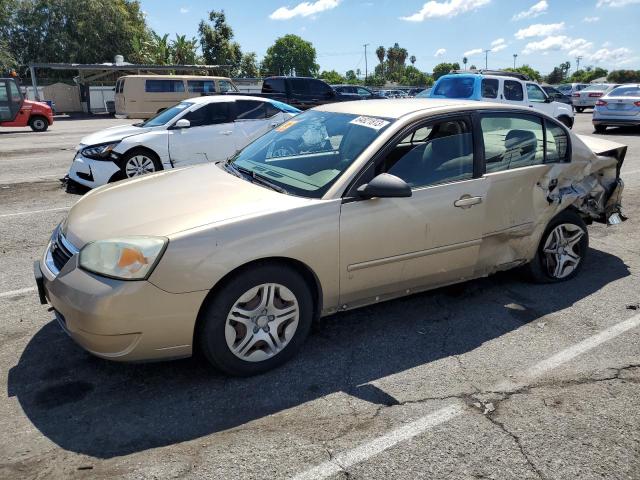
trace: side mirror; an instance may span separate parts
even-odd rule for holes
[[[173,127],[176,129],[185,129],[190,128],[190,121],[186,119],[182,118],[184,119],[179,119],[174,125]]]
[[[546,97],[545,99],[545,103],[552,103],[556,98],[555,94],[553,94],[551,95]]]
[[[390,198],[411,197],[412,195],[411,187],[403,180],[393,175],[385,173],[382,173],[375,177],[367,184],[361,185],[357,190],[358,196],[362,198],[367,199],[376,197],[381,198]]]

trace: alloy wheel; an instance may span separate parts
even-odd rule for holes
[[[247,362],[258,362],[266,360],[276,355],[286,347],[295,335],[298,326],[300,315],[300,310],[298,302],[293,292],[286,287],[276,283],[265,283],[252,288],[247,291],[237,299],[227,316],[225,327],[225,336],[227,345],[232,353],[237,357]]]
[[[125,174],[129,178],[154,172],[155,170],[155,166],[151,158],[144,155],[135,155],[128,160],[125,167]]]
[[[571,275],[579,265],[583,255],[581,244],[581,240],[586,233],[579,226],[571,223],[564,223],[555,227],[548,236],[543,247],[544,259],[544,263],[549,276],[556,279],[561,279]]]

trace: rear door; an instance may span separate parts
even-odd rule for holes
[[[251,142],[271,129],[283,122],[283,113],[276,109],[268,102],[257,100],[235,100],[235,108],[234,137],[236,150],[240,150]]]
[[[179,167],[191,164],[224,160],[232,156],[236,149],[234,141],[234,124],[232,120],[232,110],[233,102],[229,101],[222,102],[218,101],[205,104],[199,108],[190,111],[181,118],[189,120],[191,124],[190,128],[176,129],[171,127],[167,130],[169,137],[169,152],[174,167]]]

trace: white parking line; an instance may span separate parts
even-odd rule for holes
[[[34,210],[21,212],[6,214],[0,214],[0,218],[4,218],[18,216],[34,214],[49,212],[67,210],[71,208],[72,207],[58,207],[56,208],[44,209],[38,210]]]
[[[28,293],[34,292],[37,289],[34,287],[26,287],[28,288],[24,288],[16,290],[4,292],[0,292],[0,298],[13,297]]]
[[[333,459],[320,464],[294,476],[292,480],[320,480],[337,474],[356,464],[363,462],[402,442],[409,440],[436,426],[458,417],[466,411],[466,407],[460,403],[454,403],[422,417],[359,446],[355,448],[336,455]],[[640,325],[640,313],[632,317],[557,353],[546,359],[539,362],[523,372],[520,376],[523,380],[532,380],[551,370],[604,343]],[[526,383],[501,382],[489,391],[502,392],[515,391]]]

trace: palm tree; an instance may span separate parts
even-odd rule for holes
[[[386,51],[384,47],[383,46],[379,46],[376,50],[376,55],[379,60],[381,67],[382,76],[384,77],[384,60],[386,55]]]
[[[412,55],[409,60],[410,60],[410,61],[412,65],[413,66],[414,66],[417,60],[415,56],[416,55]]]
[[[171,41],[172,59],[173,63],[180,64],[197,64],[197,51],[198,43],[195,37],[190,40],[186,40],[186,35],[180,35],[176,34],[176,40]]]

